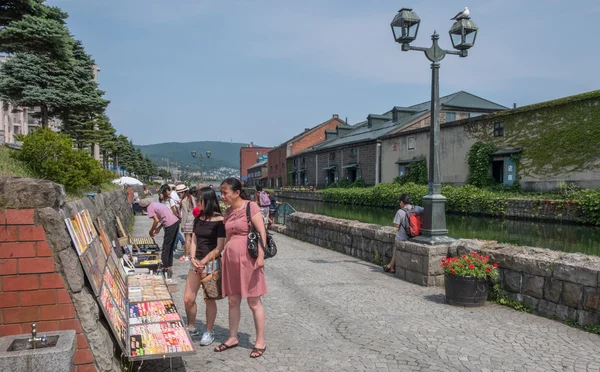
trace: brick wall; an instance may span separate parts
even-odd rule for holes
[[[325,141],[325,130],[334,130],[339,125],[344,125],[345,123],[337,118],[337,114],[333,118],[322,124],[307,134],[303,136],[292,142],[292,155],[296,154],[309,148],[320,142]]]
[[[35,209],[22,209],[18,210],[0,210],[0,336],[23,334],[31,334],[31,323],[36,323],[38,333],[72,329],[76,331],[77,344],[73,362],[73,371],[96,371],[93,355],[76,313],[74,305],[61,274],[57,267],[43,227],[34,220]]]
[[[272,148],[258,147],[241,147],[240,150],[240,176],[243,177],[247,176],[247,171],[249,167],[257,163],[257,159],[262,156],[267,154]]]
[[[282,145],[272,150],[268,154],[268,176],[271,181],[270,187],[276,187],[277,183],[277,179],[280,178],[281,180],[279,184],[279,188],[285,186],[286,182],[287,175],[286,170],[286,146]]]

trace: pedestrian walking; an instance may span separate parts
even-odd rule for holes
[[[188,187],[183,184],[181,184],[176,187],[176,192],[181,200],[180,204],[181,206],[181,231],[184,235],[185,239],[184,244],[184,253],[179,260],[183,261],[189,261],[190,248],[192,237],[194,221],[193,210],[196,205],[195,200],[189,192]]]
[[[148,236],[155,237],[164,226],[164,234],[161,255],[161,269],[167,272],[169,277],[172,275],[173,255],[172,247],[178,231],[180,223],[177,218],[166,205],[158,202],[153,202],[148,199],[141,199],[138,205],[146,212],[148,217],[154,220]]]
[[[396,261],[396,251],[399,245],[403,244],[410,239],[410,226],[409,215],[413,213],[419,216],[423,215],[424,208],[419,206],[412,206],[409,194],[402,194],[399,198],[400,209],[397,211],[393,221],[396,227],[397,231],[395,238],[395,244],[394,244],[391,262],[387,265],[382,266],[385,272],[395,273]]]
[[[262,186],[256,185],[255,189],[256,191],[254,195],[254,200],[260,208],[264,223],[265,226],[268,226],[269,218],[269,209],[271,202],[269,197],[265,191],[264,193]]]
[[[196,298],[201,284],[201,280],[215,271],[220,269],[221,265],[220,252],[224,250],[226,233],[219,202],[213,189],[206,187],[199,190],[197,204],[204,212],[193,220],[193,231],[190,248],[191,258],[191,264],[185,287],[184,298],[185,309],[188,321],[188,330],[191,336],[200,336],[199,332],[195,325],[197,310]],[[200,346],[210,345],[214,340],[214,334],[213,329],[217,313],[217,307],[216,300],[205,299],[206,331],[201,335]]]
[[[224,297],[228,297],[229,313],[229,338],[213,351],[221,352],[238,346],[238,331],[240,319],[240,306],[242,299],[246,298],[249,307],[253,314],[256,332],[256,341],[250,357],[255,358],[262,356],[266,349],[264,336],[265,322],[265,312],[260,298],[267,293],[267,289],[264,271],[264,250],[258,249],[258,258],[251,258],[247,244],[250,228],[247,216],[247,206],[249,206],[251,222],[255,227],[260,239],[266,244],[266,232],[263,218],[259,207],[256,203],[252,202],[237,178],[227,178],[221,185],[221,197],[226,205],[230,206],[225,213],[224,218],[225,227],[227,236],[222,259],[222,289]]]

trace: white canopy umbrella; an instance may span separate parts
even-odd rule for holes
[[[119,178],[112,181],[113,183],[121,185],[143,185],[143,183],[137,179],[136,178],[124,176],[124,177]]]

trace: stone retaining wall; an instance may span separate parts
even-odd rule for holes
[[[391,259],[395,233],[395,229],[391,227],[333,218],[325,216],[306,213],[296,212],[289,216],[284,232],[288,236],[326,248],[350,255],[366,261],[374,261],[377,256],[380,261],[387,262]]]
[[[449,247],[449,255],[454,256],[473,251],[489,256],[491,261],[498,263],[500,270],[500,276],[499,283],[502,289],[502,293],[517,301],[525,303],[535,312],[540,315],[561,320],[573,320],[582,325],[600,325],[600,257],[589,256],[581,254],[564,253],[541,248],[520,247],[473,240],[458,240]]]
[[[310,191],[293,191],[285,190],[287,191],[280,190],[276,190],[275,193],[276,197],[282,197],[292,199],[307,200],[312,201],[316,201],[323,202],[323,194],[318,192]]]
[[[63,187],[49,181],[20,178],[5,178],[0,178],[0,280],[0,309],[1,317],[0,336],[30,332],[32,323],[37,323],[38,333],[72,329],[77,332],[77,348],[74,356],[73,371],[111,371],[120,370],[119,357],[121,353],[103,316],[85,276],[77,254],[65,226],[64,219],[83,209],[88,209],[93,219],[100,217],[101,223],[112,241],[116,237],[115,220],[118,215],[126,227],[131,223],[132,211],[124,190],[104,193],[67,203]]]
[[[543,200],[519,199],[508,199],[503,217],[509,218],[544,221],[548,221],[571,222],[575,223],[580,221],[581,215],[581,211],[578,203],[571,201]],[[275,196],[285,198],[323,202],[323,194],[318,192],[304,191],[277,190]]]
[[[459,240],[450,245],[430,246],[409,241],[397,245],[396,277],[422,286],[444,286],[444,277],[441,262],[442,258],[458,255],[473,250],[489,256],[491,261],[498,263],[500,271],[500,284],[502,293],[526,304],[535,312],[541,315],[562,320],[573,320],[582,325],[600,325],[600,257],[588,256],[582,254],[564,253],[541,248],[520,247],[476,240]],[[273,226],[274,230],[296,239],[330,249],[364,260],[379,263],[389,262],[394,248],[395,228],[387,227],[305,213],[297,212],[288,217],[288,223],[285,227]]]

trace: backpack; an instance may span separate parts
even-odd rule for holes
[[[420,215],[416,213],[415,209],[408,209],[402,208],[406,215],[406,221],[404,225],[406,232],[409,237],[415,237],[421,235],[422,219]]]
[[[260,206],[265,207],[270,206],[271,204],[269,197],[266,192],[260,192],[260,196],[259,194],[260,200]]]

